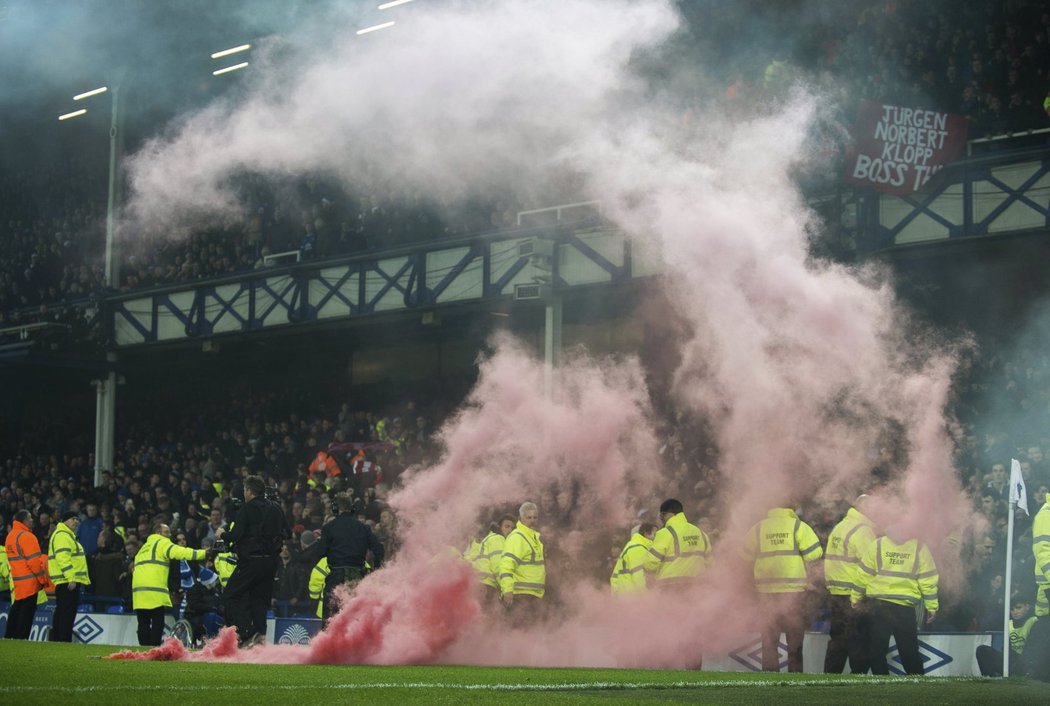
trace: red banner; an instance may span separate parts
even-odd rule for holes
[[[847,159],[845,178],[847,182],[871,187],[877,191],[906,196],[921,188],[932,175],[961,155],[967,139],[967,119],[961,115],[916,108],[882,104],[865,101],[861,104],[853,132],[854,142]]]

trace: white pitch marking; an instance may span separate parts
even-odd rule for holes
[[[322,688],[352,690],[377,689],[446,689],[451,690],[524,692],[608,690],[679,689],[702,688],[796,687],[815,686],[923,684],[943,680],[963,682],[981,682],[994,680],[980,677],[872,677],[833,679],[793,680],[762,679],[758,680],[714,680],[698,682],[613,682],[526,684],[456,684],[425,682],[392,682],[327,684]],[[295,690],[311,687],[298,685],[233,685],[211,686],[174,685],[85,686],[81,687],[35,686],[0,687],[0,693],[18,693],[49,692],[72,693],[112,691],[153,691],[157,690],[190,692],[199,691],[242,691],[262,689]]]

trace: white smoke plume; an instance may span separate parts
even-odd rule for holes
[[[736,558],[741,534],[770,507],[811,501],[828,506],[871,488],[873,468],[881,464],[878,512],[934,546],[969,520],[952,459],[951,420],[946,415],[958,350],[912,325],[882,273],[813,260],[807,248],[816,224],[796,185],[799,169],[819,167],[808,138],[824,111],[819,92],[771,93],[766,104],[723,109],[716,94],[692,105],[645,80],[637,68],[655,59],[679,27],[672,5],[664,0],[524,0],[517,2],[413,3],[395,28],[358,38],[348,26],[331,47],[294,61],[295,77],[266,64],[253,92],[189,117],[130,159],[132,219],[178,230],[196,218],[237,212],[230,179],[243,171],[274,175],[320,172],[339,176],[351,190],[366,177],[390,185],[458,198],[497,185],[529,192],[561,170],[571,169],[640,250],[662,262],[666,300],[686,332],[675,344],[681,362],[674,374],[677,403],[711,429],[722,476],[719,559],[701,588],[677,602],[650,595],[627,612],[579,570],[594,558],[588,541],[610,529],[627,530],[633,511],[663,500],[648,393],[638,363],[575,359],[560,371],[561,398],[543,399],[540,366],[512,342],[498,342],[467,405],[441,432],[446,454],[432,467],[415,472],[392,501],[404,518],[405,555],[365,582],[349,606],[376,619],[339,619],[315,652],[265,652],[265,661],[399,661],[469,661],[490,663],[691,666],[705,650],[725,648],[756,616],[745,598],[751,576]],[[534,632],[494,631],[495,619],[460,607],[472,598],[434,556],[465,542],[481,513],[497,505],[538,499],[548,524],[556,509],[574,511],[543,533],[555,557],[551,578],[561,607],[542,644]],[[428,611],[394,609],[438,595],[455,607],[462,624],[441,623],[441,640],[420,640],[437,621]],[[703,91],[704,66],[674,67],[676,81],[691,71]],[[401,652],[382,645],[384,636],[417,641]],[[356,647],[341,654],[339,635]]]

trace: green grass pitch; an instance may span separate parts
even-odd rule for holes
[[[927,678],[918,679],[836,676],[640,670],[496,668],[461,666],[311,666],[161,662],[120,662],[97,659],[118,649],[111,647],[0,640],[0,704],[162,704],[189,705],[362,703],[375,704],[590,704],[859,704],[1019,704],[1050,703],[1050,685],[1023,679]]]

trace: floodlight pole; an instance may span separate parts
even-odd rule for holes
[[[544,379],[545,395],[548,400],[554,400],[555,378],[555,371],[560,365],[562,342],[562,321],[563,295],[558,291],[554,289],[552,280],[552,289],[545,307],[544,351]]]
[[[111,292],[119,289],[119,259],[115,243],[115,235],[118,205],[118,192],[121,180],[121,158],[123,135],[121,88],[125,81],[125,70],[119,69],[110,89],[111,99],[111,119],[106,230],[105,253],[105,287]],[[115,370],[111,369],[104,377],[96,382],[96,424],[95,447],[94,484],[98,488],[102,483],[102,471],[113,471],[117,377]],[[107,362],[112,366],[116,361],[116,353],[106,352]],[[105,311],[100,311],[99,316],[105,315]]]

